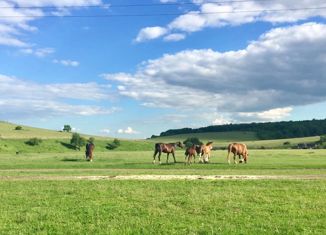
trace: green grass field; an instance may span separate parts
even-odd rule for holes
[[[326,186],[325,181],[267,181],[260,181],[142,181],[13,181],[1,181],[0,228],[1,234],[325,234],[326,228],[325,218],[326,208],[325,198]]]
[[[190,136],[179,136],[146,140],[121,140],[121,146],[113,151],[105,148],[113,139],[95,136],[95,161],[87,162],[84,158],[84,149],[77,151],[68,146],[71,134],[26,127],[18,133],[14,129],[15,125],[0,122],[0,198],[0,234],[326,234],[326,204],[325,200],[326,186],[326,150],[304,150],[284,149],[283,143],[288,141],[292,144],[303,142],[317,141],[320,137],[313,137],[297,139],[258,141],[252,133],[220,133],[216,135],[204,133],[197,137],[204,141],[213,140],[216,147],[222,147],[233,141],[240,141],[249,144],[249,164],[226,164],[226,150],[213,151],[210,164],[184,165],[184,150],[179,149],[176,154],[177,164],[166,164],[166,155],[162,153],[162,164],[152,164],[153,146],[155,142],[171,142],[185,139]],[[197,176],[192,180],[145,180],[147,176]],[[37,146],[26,145],[25,140],[33,137],[43,138],[43,142]],[[208,180],[204,176],[233,176],[240,178],[229,180],[214,179]],[[240,177],[256,176],[264,179],[245,180]],[[118,180],[119,176],[129,176],[128,180]],[[263,146],[271,149],[259,150]],[[140,180],[134,178],[142,176]]]
[[[225,151],[214,151],[210,164],[194,164],[189,166],[183,164],[183,151],[177,151],[177,164],[152,165],[152,151],[135,151],[95,152],[95,162],[86,162],[82,152],[64,153],[32,153],[16,155],[8,154],[0,154],[0,196],[2,200],[0,207],[0,234],[154,234],[310,234],[324,234],[326,230],[325,218],[326,204],[324,197],[326,190],[326,150],[251,150],[249,164],[227,165]],[[99,180],[65,179],[61,177],[70,176],[140,175],[276,175],[281,176],[294,175],[300,178],[294,180],[221,180],[217,181],[207,180],[170,180],[166,181],[126,180]],[[320,180],[303,180],[299,176],[318,176]]]

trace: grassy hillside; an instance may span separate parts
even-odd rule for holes
[[[14,130],[16,129],[14,128],[19,125],[15,124],[0,121],[0,138],[3,139],[23,139],[35,137],[45,139],[64,139],[71,138],[71,134],[69,133],[56,131],[37,128],[20,125],[22,128],[22,130]]]
[[[189,137],[196,137],[205,142],[209,141],[213,141],[217,143],[221,142],[225,142],[246,141],[252,141],[259,140],[254,132],[249,132],[233,131],[231,132],[212,132],[200,133],[182,134],[170,136],[164,136],[151,139],[152,141],[161,142],[159,141],[168,142],[173,142],[187,139]]]
[[[203,142],[213,141],[215,147],[221,148],[226,147],[229,143],[236,142],[241,142],[247,144],[249,148],[288,148],[293,147],[300,143],[312,143],[320,140],[320,136],[297,138],[286,139],[266,140],[258,140],[254,132],[239,132],[235,131],[233,132],[214,132],[202,133],[182,134],[178,135],[170,136],[159,137],[151,139],[151,141],[158,142],[174,142],[182,140],[182,141],[190,137],[197,137]],[[283,144],[287,142],[291,143],[288,146]]]
[[[113,150],[108,149],[108,144],[112,143],[113,138],[108,138],[95,136],[96,152],[129,151],[152,151],[156,142],[172,142],[183,141],[190,137],[198,137],[202,142],[213,141],[214,143],[214,147],[221,148],[225,148],[230,142],[242,142],[247,144],[251,148],[290,148],[297,145],[299,143],[311,143],[319,140],[319,136],[311,137],[287,139],[269,140],[259,140],[254,132],[238,131],[234,131],[230,132],[214,132],[204,133],[182,134],[171,136],[160,137],[147,140],[134,140],[120,139],[121,145],[117,148]],[[14,154],[19,153],[62,153],[75,152],[76,150],[70,145],[71,133],[62,132],[37,128],[22,126],[22,130],[15,130],[16,124],[12,124],[4,122],[0,122],[0,153],[10,153]],[[40,145],[32,146],[25,143],[29,139],[36,137],[43,140]],[[88,135],[81,135],[87,139],[91,136]],[[84,147],[82,147],[80,152],[84,152]],[[285,142],[289,142],[289,145],[284,145]]]

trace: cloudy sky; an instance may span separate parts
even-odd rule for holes
[[[34,0],[2,0],[0,6],[0,120],[57,130],[69,123],[77,132],[128,138],[144,138],[172,128],[199,127],[215,124],[288,120],[319,119],[326,117],[326,2],[322,0],[180,0]]]

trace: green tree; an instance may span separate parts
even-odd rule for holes
[[[71,126],[66,124],[65,126],[64,124],[63,131],[70,132],[71,132],[72,129]]]
[[[78,133],[73,133],[72,137],[70,141],[70,143],[76,150],[80,150],[80,147],[84,145],[86,142],[85,138],[81,137]]]
[[[191,147],[194,143],[196,145],[200,145],[204,144],[198,139],[200,138],[194,137],[191,137],[187,138],[184,142],[183,140],[183,144],[187,147]]]

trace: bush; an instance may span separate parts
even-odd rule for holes
[[[42,139],[36,138],[37,137],[33,138],[32,138],[25,142],[25,144],[32,146],[35,146],[40,144],[41,142],[42,144]]]
[[[108,150],[113,150],[119,147],[120,145],[120,140],[115,138],[112,143],[108,143],[106,147]]]
[[[22,130],[23,129],[22,126],[17,126],[16,125],[15,130]]]
[[[85,138],[81,137],[78,133],[73,133],[72,137],[70,141],[71,145],[77,150],[80,150],[80,147],[84,145],[86,142]]]

